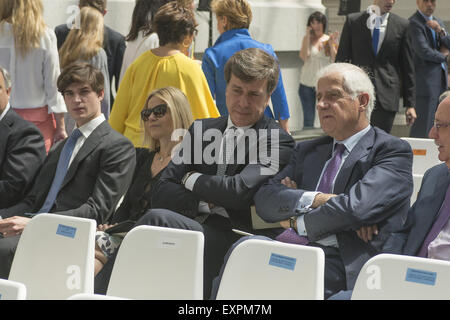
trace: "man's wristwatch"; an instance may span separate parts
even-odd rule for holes
[[[186,182],[189,177],[194,173],[195,173],[195,171],[191,171],[187,173],[183,176],[183,177],[181,181],[181,184],[184,185],[185,185]]]
[[[290,228],[295,229],[293,230],[297,230],[297,227],[296,222],[298,217],[296,216],[292,216],[294,217],[290,217],[289,220],[290,224]]]

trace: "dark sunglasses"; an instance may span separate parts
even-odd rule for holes
[[[142,121],[146,122],[149,118],[152,113],[153,113],[156,118],[162,118],[166,113],[168,108],[167,104],[161,104],[152,108],[144,109],[141,112],[141,117]]]

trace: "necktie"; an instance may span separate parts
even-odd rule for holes
[[[316,191],[320,191],[324,193],[331,193],[332,189],[332,185],[334,180],[341,165],[343,152],[345,151],[345,146],[342,144],[336,144],[334,155],[329,162],[327,167],[324,172],[319,185]]]
[[[372,40],[373,48],[375,56],[377,55],[379,40],[380,33],[380,29],[378,28],[374,28],[373,33]]]
[[[225,133],[223,138],[222,149],[222,163],[219,163],[217,169],[217,174],[215,175],[221,176],[225,175],[227,164],[232,155],[233,155],[234,149],[236,146],[236,135],[235,133],[237,128],[235,126],[231,126],[231,127],[227,129]]]
[[[448,220],[450,216],[450,186],[449,184],[443,204],[438,214],[438,216],[428,234],[419,252],[418,256],[423,257],[428,257],[428,247],[431,242],[437,237]]]
[[[56,171],[50,190],[42,207],[37,213],[48,213],[52,208],[65,176],[68,168],[70,159],[72,154],[77,140],[82,134],[79,129],[75,129],[69,137],[66,142],[61,152],[58,162]]]
[[[309,243],[309,241],[307,237],[301,236],[293,229],[289,228],[275,238],[275,240],[286,243],[296,244],[305,245]]]

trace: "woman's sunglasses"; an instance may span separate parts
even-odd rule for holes
[[[168,108],[167,104],[161,104],[152,108],[144,109],[141,112],[141,117],[142,121],[146,122],[149,118],[152,113],[153,113],[156,118],[162,118],[166,113]]]

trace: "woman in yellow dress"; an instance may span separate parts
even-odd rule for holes
[[[110,117],[109,122],[113,128],[131,140],[136,147],[143,147],[142,134],[140,126],[140,113],[149,93],[155,89],[170,86],[178,88],[187,96],[194,119],[218,117],[219,113],[210,92],[207,81],[199,64],[183,54],[184,48],[188,48],[192,43],[197,24],[192,11],[174,2],[162,6],[155,16],[153,22],[154,29],[158,35],[160,46],[144,53],[129,66],[119,87]]]

